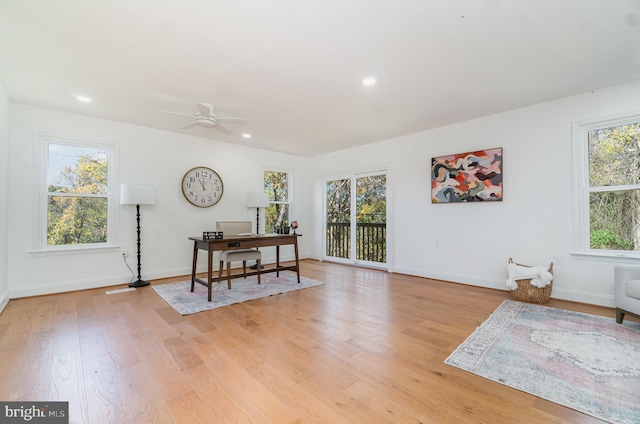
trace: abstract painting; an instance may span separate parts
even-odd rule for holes
[[[431,179],[432,203],[471,202],[494,201],[501,201],[503,185],[502,164],[502,147],[432,158],[431,169]]]

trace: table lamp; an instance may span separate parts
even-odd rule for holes
[[[260,207],[269,207],[269,201],[268,194],[264,192],[251,192],[247,194],[246,207],[255,207],[257,212],[256,213],[256,234],[259,234],[259,217]]]

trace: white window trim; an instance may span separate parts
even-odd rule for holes
[[[575,122],[572,126],[572,155],[573,189],[572,197],[573,203],[573,248],[572,255],[580,259],[602,259],[614,261],[624,261],[640,259],[640,252],[591,249],[589,237],[590,228],[589,223],[589,195],[591,191],[598,191],[598,189],[591,190],[589,184],[589,170],[587,134],[592,130],[618,126],[640,122],[640,113],[630,113],[626,114]],[[627,186],[621,186],[617,188],[623,189]]]
[[[37,134],[35,138],[36,147],[33,151],[37,152],[35,181],[37,186],[35,192],[37,197],[35,201],[37,223],[34,235],[33,248],[30,253],[36,256],[49,255],[61,255],[83,253],[112,252],[119,248],[117,227],[118,221],[117,209],[118,199],[118,179],[116,175],[118,155],[118,145],[103,141],[81,140],[68,137],[48,134]],[[61,144],[107,150],[108,160],[108,183],[107,243],[84,244],[57,246],[48,246],[47,241],[47,211],[48,195],[47,184],[49,143]]]

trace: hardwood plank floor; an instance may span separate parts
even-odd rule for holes
[[[301,263],[302,275],[327,282],[321,286],[243,303],[182,317],[149,287],[107,296],[105,288],[12,300],[0,316],[0,400],[70,400],[70,422],[95,424],[118,423],[515,423],[593,423],[601,421],[444,364],[444,359],[510,295],[506,292],[304,259]],[[613,317],[614,309],[551,299],[548,305]],[[151,282],[157,284],[188,278],[182,277]]]

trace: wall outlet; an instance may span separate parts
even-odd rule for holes
[[[558,255],[554,255],[556,256],[552,256],[552,261],[554,265],[562,265],[562,256]]]
[[[439,239],[434,239],[434,247],[439,247],[440,243]]]
[[[121,252],[122,257],[124,258],[128,258],[129,256],[128,251],[125,249],[124,248]]]

